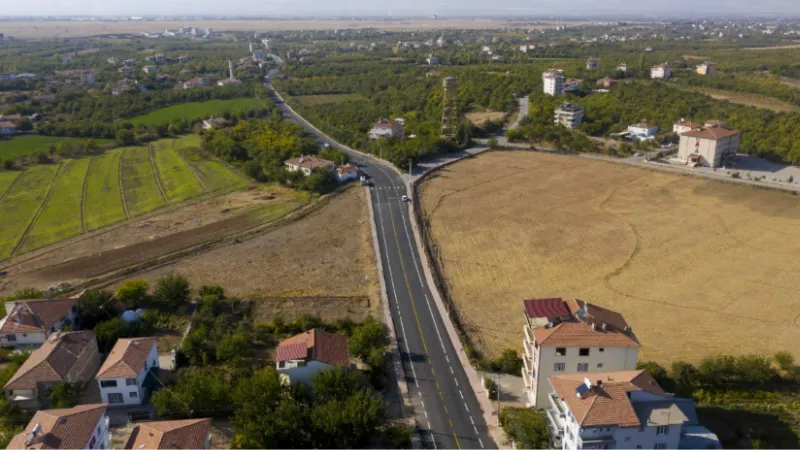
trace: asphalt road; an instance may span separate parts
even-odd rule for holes
[[[422,272],[422,264],[412,231],[408,204],[401,200],[401,196],[407,194],[405,183],[399,174],[385,164],[353,152],[341,144],[318,133],[284,104],[277,105],[284,117],[298,123],[318,139],[350,154],[352,162],[371,178],[370,198],[374,208],[376,225],[389,301],[410,394],[414,405],[423,448],[496,448],[488,430],[477,400],[446,331]]]

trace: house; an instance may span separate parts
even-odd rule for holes
[[[577,128],[582,122],[584,111],[583,106],[573,103],[565,102],[558,108],[555,111],[554,123],[559,124],[568,128],[573,129]]]
[[[16,79],[16,74],[12,73],[0,73],[0,81],[12,81]]]
[[[348,163],[337,167],[336,172],[336,177],[339,182],[344,182],[358,179],[359,175],[359,172],[357,168]]]
[[[335,170],[335,163],[331,161],[326,160],[309,155],[303,155],[299,157],[288,159],[284,163],[288,171],[293,172],[298,171],[302,171],[305,175],[309,175],[316,170],[321,169],[326,169],[332,172]]]
[[[10,114],[6,115],[0,114],[0,121],[6,121],[10,122],[15,123],[23,117],[21,114]]]
[[[638,358],[639,342],[631,328],[620,314],[593,304],[575,299],[547,298],[523,301],[525,315],[523,364],[522,375],[530,405],[539,408],[547,407],[550,388],[547,380],[549,376],[573,373],[589,374],[608,371],[635,370]]]
[[[52,386],[61,382],[84,384],[92,379],[100,366],[100,357],[94,332],[90,331],[78,331],[74,332],[58,332],[51,335],[41,347],[33,351],[29,357],[20,367],[3,387],[6,399],[17,404],[24,409],[39,409],[49,403],[48,394]]]
[[[687,164],[705,166],[713,168],[724,166],[735,156],[738,150],[740,139],[740,131],[726,128],[717,121],[708,121],[703,128],[695,128],[680,134],[680,138],[677,158]]]
[[[607,89],[613,87],[617,84],[617,80],[607,77],[601,79],[597,81],[596,85]]]
[[[143,67],[143,71],[148,74],[151,73],[155,72],[157,69],[157,67],[153,65],[146,65]]]
[[[128,78],[134,75],[134,69],[133,67],[123,66],[118,69],[118,73],[119,71],[124,77]]]
[[[557,69],[550,69],[542,73],[543,81],[543,92],[546,94],[557,97],[563,95],[564,91],[564,75],[563,70]]]
[[[673,123],[673,132],[680,134],[694,129],[698,129],[702,127],[702,124],[697,122],[687,121],[682,118],[678,122]]]
[[[440,60],[439,58],[432,55],[428,55],[430,56],[426,59],[426,63],[429,65],[438,65],[440,64]]]
[[[392,121],[384,119],[373,124],[368,134],[371,139],[378,139],[386,137],[391,138],[402,138],[404,135],[404,129],[402,123],[396,120]]]
[[[214,118],[212,115],[209,119],[203,120],[202,124],[202,128],[206,130],[210,130],[228,125],[229,121],[224,118]]]
[[[111,406],[122,405],[135,405],[142,404],[152,388],[158,375],[159,365],[157,347],[157,338],[153,337],[127,338],[118,340],[95,377],[99,384],[101,400]]]
[[[627,131],[630,139],[635,141],[650,140],[654,139],[655,134],[658,132],[658,128],[656,125],[649,123],[643,120],[642,122],[628,126]]]
[[[217,82],[218,87],[219,86],[238,86],[242,84],[242,81],[237,79],[232,79],[228,78],[226,79],[222,79]]]
[[[276,359],[278,372],[293,382],[310,382],[315,374],[336,366],[343,367],[349,367],[350,363],[347,336],[331,334],[317,329],[313,329],[287,339],[280,342],[276,350]]]
[[[86,404],[68,408],[37,411],[22,433],[18,434],[11,439],[6,449],[105,449],[110,448],[109,420],[106,414],[107,405],[103,404]]]
[[[266,51],[262,50],[257,50],[253,52],[252,53],[252,60],[255,61],[265,61],[267,57]]]
[[[50,335],[59,331],[65,326],[74,326],[77,316],[77,298],[60,298],[58,299],[16,300],[4,302],[7,315],[0,320],[0,347],[38,347],[44,343]]]
[[[655,66],[651,67],[650,74],[650,79],[669,79],[671,76],[671,69],[666,61],[665,63]]]
[[[564,92],[574,92],[579,91],[583,82],[583,79],[577,78],[569,78],[564,82],[563,89]]]
[[[83,84],[87,85],[91,85],[95,84],[96,80],[95,73],[92,71],[85,71],[81,73],[81,80]]]
[[[16,127],[15,123],[8,121],[0,121],[0,135],[12,135],[16,132]],[[0,341],[0,346],[2,346],[2,341]]]
[[[676,398],[662,389],[649,373],[642,370],[583,374],[558,375],[549,377],[549,382],[552,387],[546,407],[546,413],[551,431],[553,448],[564,449],[646,448],[652,449],[705,448],[721,448],[717,437],[699,423],[693,401],[689,399]]]
[[[589,70],[599,70],[600,66],[600,60],[596,58],[589,58],[586,63],[586,69]]]
[[[207,418],[201,419],[173,420],[145,422],[135,425],[127,442],[123,448],[127,449],[211,449],[211,438],[210,433],[211,419]]]
[[[710,62],[706,61],[696,66],[696,73],[700,75],[708,76],[716,74],[716,69],[715,65]]]
[[[189,89],[209,86],[209,80],[205,78],[195,77],[183,83],[182,86],[183,89]]]
[[[616,69],[620,72],[626,73],[628,69],[628,67],[626,63],[622,63],[618,65]]]

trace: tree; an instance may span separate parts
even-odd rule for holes
[[[158,279],[154,292],[154,298],[157,304],[164,310],[179,311],[185,307],[189,300],[190,295],[189,288],[189,283],[187,279],[179,274],[173,273],[169,273]]]
[[[49,162],[50,160],[48,154],[43,150],[39,149],[34,151],[31,155],[32,160],[39,164],[44,164]]]
[[[241,332],[237,332],[226,336],[221,340],[219,342],[216,347],[216,358],[220,361],[231,361],[240,358],[249,356],[252,351],[252,346],[248,334]]]
[[[232,412],[232,397],[229,383],[223,370],[212,368],[189,368],[181,376],[176,384],[169,389],[161,389],[154,393],[151,400],[159,416],[174,418],[183,418],[208,416],[215,417],[228,417]]]
[[[795,359],[792,353],[785,351],[780,351],[775,353],[773,359],[781,372],[789,379],[793,379],[796,375]]]
[[[698,370],[690,363],[680,361],[676,361],[671,365],[672,372],[676,385],[676,394],[684,396],[689,396],[693,393],[698,381]]]
[[[12,170],[14,167],[14,161],[10,159],[4,159],[6,160],[2,160],[2,166],[4,170]]]
[[[368,359],[372,350],[377,349],[383,350],[389,342],[389,337],[386,328],[380,323],[375,320],[372,316],[368,316],[361,324],[354,329],[352,335],[349,340],[349,348],[351,353],[364,361]]]
[[[149,284],[143,280],[127,280],[118,288],[116,296],[117,299],[125,304],[127,308],[131,309],[148,306],[150,298],[148,294]]]
[[[31,131],[33,128],[33,124],[31,120],[26,117],[22,117],[16,121],[16,129],[19,131]]]
[[[491,149],[493,149],[497,148],[498,144],[498,142],[497,138],[493,137],[487,141],[487,147]]]
[[[82,327],[88,329],[94,329],[98,323],[111,319],[114,315],[115,311],[111,310],[111,303],[113,299],[113,293],[103,290],[87,290],[78,300],[78,315]]]
[[[513,349],[505,349],[498,358],[491,362],[492,369],[503,373],[516,375],[520,373],[523,366],[523,362],[517,351]]]
[[[100,323],[95,326],[94,330],[98,344],[99,349],[105,353],[110,350],[118,339],[124,337],[128,337],[131,333],[131,326],[117,317]]]
[[[534,449],[540,449],[549,448],[550,434],[545,415],[542,411],[532,408],[520,408],[506,407],[500,411],[499,421],[507,436],[517,444],[517,448]]]
[[[369,438],[385,420],[385,409],[379,397],[373,395],[366,389],[362,389],[342,400],[337,399],[313,406],[310,413],[311,430],[315,448],[363,448]]]
[[[50,393],[51,408],[70,408],[75,406],[79,403],[81,392],[80,386],[72,383],[68,383],[58,383],[52,386]]]

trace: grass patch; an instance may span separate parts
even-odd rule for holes
[[[170,201],[174,203],[180,202],[203,193],[204,189],[197,177],[193,173],[191,168],[182,160],[175,149],[173,149],[169,142],[165,142],[160,145],[154,145],[153,156],[165,192]]]
[[[194,168],[198,175],[208,189],[212,191],[224,188],[238,189],[244,187],[246,183],[245,179],[240,175],[229,169],[221,163],[204,154],[196,148],[179,148],[178,150],[186,161]]]
[[[255,109],[263,106],[262,102],[258,99],[254,98],[239,98],[241,99],[211,100],[203,102],[189,102],[175,105],[155,110],[143,115],[134,117],[125,120],[136,125],[140,124],[149,125],[168,123],[178,119],[204,117],[211,115],[221,115],[227,111],[232,111]]]
[[[122,157],[122,182],[128,210],[131,217],[136,216],[166,205],[165,201],[160,193],[150,159],[148,149],[144,147],[129,147],[124,149]]]
[[[54,165],[40,165],[24,171],[0,204],[2,210],[3,218],[0,222],[0,258],[6,258],[10,256],[14,248],[38,210],[46,195],[57,170],[58,166]]]
[[[87,230],[93,230],[126,219],[123,203],[121,198],[119,176],[119,166],[122,149],[116,149],[94,158],[89,170],[86,197],[84,205],[85,218]]]
[[[12,171],[2,171],[0,174],[0,199],[9,188],[14,181],[20,174],[22,172]]]
[[[350,101],[360,101],[367,100],[360,93],[350,93],[348,94],[333,94],[311,95],[298,96],[294,98],[301,104],[305,106],[312,106],[331,103],[340,103]]]
[[[81,218],[81,204],[84,180],[87,174],[90,158],[68,160],[64,162],[53,187],[53,190],[36,222],[20,248],[20,252],[26,252],[82,233],[83,229]]]
[[[39,149],[47,151],[50,145],[57,145],[61,142],[68,142],[74,145],[85,142],[85,138],[76,138],[49,136],[33,135],[26,135],[6,140],[0,141],[0,159],[15,159],[27,156]],[[104,145],[114,142],[107,139],[94,139],[96,145]]]

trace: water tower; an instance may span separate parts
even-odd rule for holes
[[[455,77],[445,77],[443,80],[443,86],[444,90],[443,101],[442,132],[442,136],[445,138],[454,140],[456,138],[457,130],[457,107],[456,103],[457,81]]]

